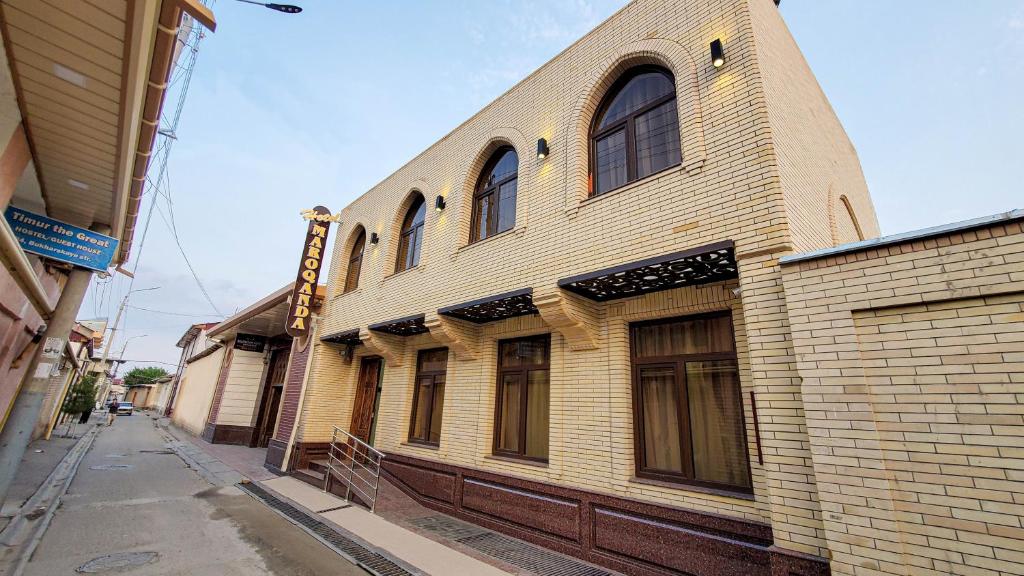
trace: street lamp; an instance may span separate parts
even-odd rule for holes
[[[130,290],[123,298],[110,330],[109,340],[104,343],[104,352],[101,358],[100,364],[101,370],[98,385],[100,392],[97,398],[97,402],[101,405],[105,402],[106,396],[109,392],[109,385],[106,376],[106,363],[109,356],[110,349],[113,344],[116,331],[121,317],[131,294],[136,292],[156,290],[161,287],[146,288]]]
[[[144,334],[145,335],[139,335],[131,337],[126,339],[124,343],[120,354],[119,359],[123,360],[123,359],[128,343],[132,340],[149,336]]]
[[[296,14],[302,12],[303,9],[299,6],[283,4],[269,3],[260,2],[255,0],[236,0],[236,1],[263,6],[269,9],[289,14]]]

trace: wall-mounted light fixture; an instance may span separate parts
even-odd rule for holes
[[[540,138],[537,142],[537,159],[543,160],[549,154],[549,150],[547,142],[545,138]]]
[[[711,42],[710,47],[712,65],[716,68],[721,67],[725,63],[723,46],[720,39],[716,39]]]
[[[370,240],[369,241],[371,245],[377,245],[379,241],[379,237],[377,233],[376,232],[372,232],[370,236]]]
[[[435,202],[435,211],[440,212],[444,210],[446,205],[444,197],[441,195],[437,195]]]

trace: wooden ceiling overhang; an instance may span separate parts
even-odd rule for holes
[[[212,31],[216,25],[212,12],[196,0],[0,0],[0,23],[22,121],[39,184],[39,202],[49,217],[108,233],[120,240],[115,265],[128,259],[144,186],[169,78],[174,66],[178,33],[186,14]]]

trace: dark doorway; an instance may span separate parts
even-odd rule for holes
[[[372,445],[375,428],[376,414],[379,403],[382,360],[378,357],[367,357],[361,359],[360,369],[358,377],[350,428],[350,434]]]
[[[290,348],[279,348],[272,351],[267,374],[267,378],[261,399],[255,430],[253,445],[257,447],[266,447],[274,433],[283,392],[283,387],[286,377],[290,353]]]

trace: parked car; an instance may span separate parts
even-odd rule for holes
[[[118,402],[117,413],[119,415],[132,415],[133,413],[134,407],[132,402]]]

